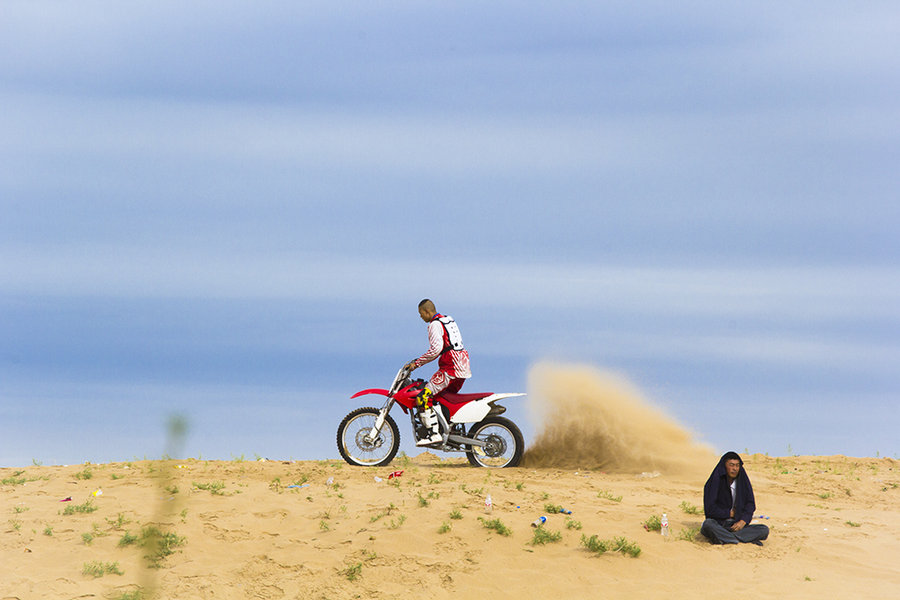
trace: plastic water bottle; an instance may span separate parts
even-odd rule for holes
[[[541,516],[533,522],[532,522],[531,526],[535,528],[542,526],[547,520],[546,516]]]
[[[669,525],[666,513],[663,513],[661,523],[661,534],[666,540],[669,536]]]
[[[485,502],[485,512],[489,515],[492,511],[493,506],[492,502],[492,499],[490,494],[489,493],[486,497]]]

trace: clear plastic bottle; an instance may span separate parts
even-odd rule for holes
[[[492,499],[490,494],[489,493],[486,497],[485,502],[485,513],[490,514],[492,513],[493,503],[492,504]]]
[[[541,526],[546,523],[547,519],[546,516],[541,516],[533,522],[532,522],[531,526],[536,528]]]
[[[661,534],[665,539],[669,539],[669,525],[666,513],[663,512],[661,522]]]

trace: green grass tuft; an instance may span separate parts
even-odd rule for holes
[[[98,561],[92,561],[92,562],[84,564],[82,574],[98,578],[108,574],[124,575],[124,573],[120,570],[118,562],[106,563]]]
[[[600,490],[597,495],[599,498],[603,498],[615,502],[621,502],[623,498],[621,495],[617,496],[613,495],[611,492],[604,490]]]
[[[582,534],[581,542],[587,549],[598,554],[602,554],[608,551],[618,552],[634,558],[640,555],[641,551],[640,547],[635,543],[630,541],[623,537],[617,537],[611,540],[602,540],[596,535],[588,537]]]
[[[661,517],[657,515],[653,515],[643,522],[644,528],[648,531],[661,531]]]
[[[148,552],[144,558],[148,561],[148,565],[152,568],[161,568],[164,560],[169,556],[175,552],[175,548],[182,546],[186,541],[184,537],[179,536],[173,532],[165,532],[154,526],[150,525],[143,528],[137,543]]]
[[[361,577],[362,565],[361,562],[355,564],[340,572],[340,573],[346,577],[348,581],[354,581],[360,577]]]
[[[490,529],[495,531],[499,534],[505,536],[509,536],[512,534],[511,530],[502,523],[498,517],[492,520],[488,520],[482,517],[478,517],[478,520],[482,523],[485,528]]]
[[[223,481],[214,481],[216,482],[204,483],[192,482],[192,486],[197,489],[208,491],[214,495],[224,495],[224,492],[223,492],[225,485]]]
[[[533,538],[530,543],[532,545],[545,545],[549,543],[561,541],[562,537],[562,532],[553,532],[546,530],[542,525],[534,529]]]
[[[75,505],[69,504],[64,510],[62,514],[65,515],[70,515],[78,513],[85,514],[91,513],[97,510],[99,508],[94,505],[92,500],[88,500],[80,505]]]

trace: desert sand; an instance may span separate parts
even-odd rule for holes
[[[896,459],[798,456],[780,457],[742,453],[755,491],[758,520],[772,530],[764,545],[714,546],[697,534],[702,521],[702,488],[719,457],[619,376],[586,367],[539,365],[530,373],[529,402],[535,419],[544,425],[527,447],[522,466],[503,469],[474,468],[463,458],[425,452],[411,458],[401,454],[387,467],[359,468],[338,461],[213,461],[194,459],[0,469],[0,600],[96,598],[126,600],[139,598],[190,599],[499,598],[534,599],[603,597],[633,599],[716,597],[743,599],[900,598],[900,475]],[[667,513],[670,535],[645,527]],[[531,523],[543,515],[547,522],[538,530]]]
[[[473,468],[463,459],[445,460],[427,452],[412,458],[401,456],[385,468],[355,468],[338,461],[304,462],[183,460],[1,469],[0,598],[39,599],[105,598],[332,598],[471,597],[485,593],[504,598],[682,598],[725,592],[731,598],[900,598],[900,475],[895,459],[744,456],[757,494],[757,512],[772,531],[764,545],[712,546],[695,533],[703,517],[684,510],[702,506],[701,488],[709,472],[677,475],[525,467],[493,470]],[[641,549],[636,558],[613,550],[598,555],[581,543],[595,534],[600,539],[624,538]],[[176,542],[153,552],[140,533],[152,524]],[[671,531],[668,541],[642,524],[666,511]],[[536,545],[532,520],[546,515],[545,533],[560,535],[558,540]],[[548,503],[573,511],[571,515],[549,513]],[[509,530],[508,536],[485,526],[498,521]],[[490,493],[494,506],[487,515],[485,499]]]

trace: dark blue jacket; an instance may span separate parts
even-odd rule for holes
[[[735,513],[734,521],[742,520],[747,524],[751,523],[755,510],[755,500],[751,484],[743,466],[743,462],[735,452],[729,452],[723,455],[704,486],[704,510],[706,518],[711,518],[722,524],[725,520],[730,518],[730,513],[732,506],[732,497],[726,469],[725,462],[730,459],[736,459],[740,461],[741,465],[736,481],[737,482],[734,506]]]

